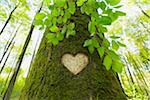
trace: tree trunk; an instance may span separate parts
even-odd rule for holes
[[[76,32],[76,34],[74,37],[70,37],[64,40],[56,46],[52,46],[52,45],[47,43],[46,35],[47,33],[46,31],[37,54],[28,76],[26,80],[26,83],[20,97],[20,100],[103,100],[101,99],[108,100],[126,100],[126,97],[122,90],[120,85],[117,79],[115,74],[111,71],[107,71],[104,66],[103,66],[100,58],[97,53],[98,52],[93,52],[95,53],[91,55],[86,48],[83,47],[83,44],[86,39],[89,38],[89,33],[87,27],[89,19],[90,20],[88,16],[84,15],[78,10],[70,19],[71,22],[75,22],[76,26],[75,28]],[[72,74],[66,67],[65,68],[61,62],[61,60],[62,56],[67,53],[71,53],[69,54],[75,55],[78,53],[82,53],[87,55],[89,60],[88,64],[81,72],[76,75]]]
[[[5,28],[9,22],[11,18],[13,13],[17,8],[19,5],[15,6],[15,7],[11,12],[3,27],[1,31],[0,32],[0,36],[2,34]]]

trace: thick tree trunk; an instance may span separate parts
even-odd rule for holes
[[[30,70],[27,80],[26,78],[26,83],[21,95],[20,100],[103,100],[126,100],[126,96],[125,95],[122,91],[121,87],[115,75],[112,71],[107,71],[103,65],[96,51],[93,55],[89,54],[86,48],[83,48],[83,44],[86,39],[89,38],[89,33],[87,28],[87,24],[89,19],[87,16],[83,15],[79,12],[77,12],[71,17],[70,21],[75,22],[76,26],[75,29],[77,33],[76,36],[63,40],[58,46],[53,46],[47,43],[46,34],[47,33],[45,33],[39,49],[36,57],[31,67],[31,72]],[[61,58],[65,53],[69,53],[74,55],[78,53],[83,53],[87,55],[89,60],[88,64],[81,72],[76,75],[72,74],[68,69],[61,64]]]

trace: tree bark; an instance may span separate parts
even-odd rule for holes
[[[46,31],[44,35],[39,49],[35,59],[31,67],[31,71],[30,71],[25,84],[24,88],[20,97],[20,100],[103,100],[126,100],[126,95],[122,92],[121,87],[117,79],[115,74],[111,71],[107,71],[103,65],[102,64],[101,60],[96,51],[91,55],[86,48],[82,47],[85,40],[89,38],[90,35],[87,28],[88,24],[89,19],[90,20],[88,16],[84,15],[78,10],[70,19],[71,22],[75,22],[76,27],[75,25],[76,34],[74,37],[70,37],[64,40],[56,46],[52,46],[51,44],[47,43],[47,39],[46,36],[47,32]],[[61,64],[61,58],[65,53],[69,53],[74,55],[78,53],[83,53],[87,55],[89,59],[89,63],[81,72],[76,75],[73,74],[66,68]]]

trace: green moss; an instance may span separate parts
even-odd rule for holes
[[[45,39],[46,33],[43,39],[37,55],[30,72],[28,77],[26,81],[26,84],[23,90],[21,95],[20,100],[90,100],[102,100],[100,99],[107,100],[126,100],[126,98],[122,91],[120,86],[113,72],[109,71],[105,71],[107,70],[102,66],[102,63],[96,51],[94,54],[90,55],[87,50],[87,49],[83,47],[84,40],[88,38],[89,36],[87,29],[87,23],[89,19],[87,16],[83,15],[79,12],[77,12],[72,18],[71,16],[71,21],[74,21],[76,24],[76,30],[77,34],[76,36],[65,39],[57,46],[52,46],[49,44],[47,44],[46,37]],[[77,75],[72,74],[70,71],[61,64],[61,58],[64,53],[78,54],[76,53],[84,53],[88,55],[90,61],[89,63],[84,70]]]

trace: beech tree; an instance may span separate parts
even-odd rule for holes
[[[52,0],[44,0],[47,6],[50,11],[44,11],[39,14],[35,16],[36,20],[34,24],[42,28],[47,27],[43,37],[37,54],[29,72],[24,88],[20,97],[20,100],[42,100],[40,99],[49,100],[102,100],[100,99],[109,100],[126,100],[126,95],[125,95],[117,78],[116,72],[121,72],[123,65],[119,55],[115,53],[118,50],[119,46],[124,46],[118,41],[112,41],[112,43],[109,42],[105,35],[107,31],[106,25],[111,25],[119,16],[123,16],[126,14],[117,10],[120,6],[119,4],[120,0]],[[112,38],[118,38],[113,36]]]

